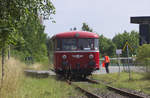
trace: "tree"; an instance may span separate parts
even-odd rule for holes
[[[99,37],[99,50],[102,55],[106,54],[105,53],[110,56],[114,56],[115,54],[116,47],[114,43],[113,44],[112,40],[108,39],[102,35]]]
[[[124,31],[124,33],[123,34],[119,34],[115,36],[112,40],[115,45],[117,46],[117,49],[123,49],[125,45],[126,42],[128,42],[130,46],[132,49],[133,50],[129,49],[129,51],[130,57],[133,53],[135,55],[137,52],[137,48],[139,45],[139,37],[138,32],[133,31],[129,32]],[[126,48],[123,52],[122,56],[127,56]]]
[[[46,44],[47,34],[44,33],[44,26],[41,25],[39,19],[33,21],[29,21],[26,25],[21,28],[20,28],[19,32],[23,33],[22,34],[22,36],[24,40],[25,41],[23,46],[19,44],[21,43],[19,41],[16,46],[18,45],[19,46],[14,49],[23,53],[25,54],[22,57],[22,59],[29,56],[34,58],[35,61],[42,61],[43,58],[47,55]]]
[[[54,49],[54,40],[52,38],[48,37],[47,40],[47,44],[46,42],[47,48],[48,51],[47,51],[49,63],[52,64],[51,60],[52,61],[53,61],[53,57]]]
[[[18,32],[18,31],[20,28],[21,27],[28,22],[27,19],[34,20],[38,15],[39,14],[43,16],[43,17],[50,18],[51,16],[49,15],[54,14],[55,14],[55,9],[51,1],[47,0],[0,0],[0,9],[4,9],[2,10],[0,10],[0,44],[0,50],[2,50],[2,80],[3,82],[4,72],[4,61],[5,55],[4,55],[6,50],[5,49],[11,44],[16,42],[13,41],[17,40],[16,37],[16,36],[20,35],[21,37],[21,32]]]
[[[83,23],[82,28],[83,31],[87,31],[92,32],[94,31],[85,23]]]

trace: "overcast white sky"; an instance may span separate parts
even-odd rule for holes
[[[53,3],[56,8],[56,15],[53,16],[53,17],[56,22],[55,24],[53,23],[49,20],[44,21],[44,25],[46,26],[45,32],[49,34],[50,36],[57,33],[62,32],[68,31],[71,29],[69,28],[77,27],[77,30],[81,30],[82,23],[85,22],[97,33],[101,35],[102,33],[105,37],[112,38],[117,34],[119,33],[123,33],[124,30],[129,31],[134,30],[139,31],[139,25],[135,24],[130,24],[130,17],[133,16],[150,16],[150,0],[52,0]]]

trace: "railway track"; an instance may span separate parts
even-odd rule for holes
[[[68,84],[74,86],[72,87],[76,87],[74,88],[80,91],[85,94],[88,98],[102,98],[102,97],[97,95],[94,93],[90,92],[85,89],[84,89],[77,85],[68,80],[67,81]]]
[[[145,98],[145,97],[140,95],[129,92],[118,88],[113,87],[105,83],[99,82],[95,80],[88,79],[86,79],[92,83],[99,84],[103,84],[110,90],[115,91],[115,92],[124,96],[128,96],[130,98]]]

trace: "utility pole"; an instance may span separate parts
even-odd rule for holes
[[[131,75],[130,66],[129,62],[130,64],[129,59],[129,48],[133,51],[132,47],[131,47],[128,42],[127,40],[123,48],[123,52],[127,46],[127,52],[128,64],[128,68],[129,76],[129,80],[131,80]]]
[[[116,55],[118,56],[118,60],[119,72],[119,77],[120,75],[120,61],[119,57],[120,59],[120,54]]]
[[[116,51],[118,63],[119,69],[119,77],[120,75],[120,60],[119,57],[120,59],[120,54],[122,54],[122,49],[117,49]]]
[[[130,64],[129,59],[129,54],[128,43],[127,46],[127,52],[128,62],[128,66],[129,76],[129,80],[131,80],[131,74],[130,70],[130,66],[129,62]]]

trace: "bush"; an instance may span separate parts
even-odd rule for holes
[[[144,75],[148,78],[150,78],[150,44],[145,44],[141,46],[138,48],[137,56],[136,61],[136,62],[140,63],[140,65],[144,66],[145,72],[146,70],[146,75]]]
[[[150,44],[145,44],[143,45],[138,48],[137,57],[137,61],[143,63],[148,62],[149,64],[150,60]]]

